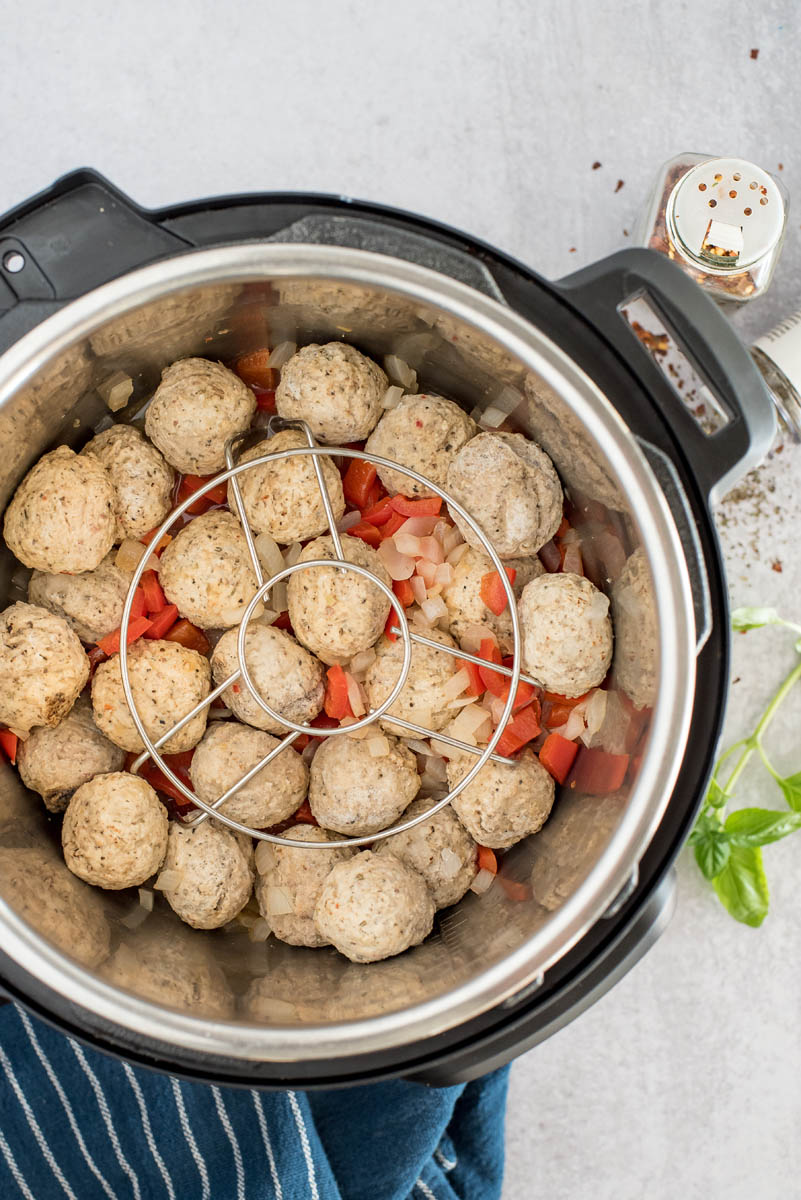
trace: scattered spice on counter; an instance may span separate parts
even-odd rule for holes
[[[592,170],[596,170],[600,168],[601,168],[602,165],[600,161],[595,161],[592,165]]]
[[[777,573],[782,573],[783,567],[781,560],[777,559],[772,562],[771,567],[772,570]]]
[[[753,60],[757,60],[759,53],[759,48],[755,48],[750,50],[750,58]]]
[[[624,187],[624,180],[618,179],[615,189],[615,195]]]

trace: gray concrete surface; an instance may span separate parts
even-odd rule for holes
[[[800,18],[793,0],[639,3],[599,0],[376,0],[213,3],[209,0],[104,4],[0,0],[2,67],[0,74],[0,211],[77,165],[94,165],[143,204],[158,205],[213,193],[289,187],[347,193],[408,207],[470,230],[555,277],[627,244],[659,163],[686,148],[739,154],[781,173],[792,193],[801,182],[798,143]],[[773,912],[759,932],[738,926],[723,914],[688,860],[681,861],[678,912],[668,932],[646,960],[591,1012],[519,1062],[513,1072],[505,1200],[719,1200],[801,1196],[801,1035],[798,1022],[800,841],[791,839],[766,851]],[[800,453],[787,447],[724,505],[723,539],[735,603],[772,603],[801,617],[801,559],[797,552]],[[792,654],[786,636],[771,630],[737,639],[727,740],[741,736],[784,670]],[[744,334],[754,335],[801,302],[798,204],[772,292],[737,317]],[[801,769],[801,695],[789,706],[774,739],[786,768]],[[778,801],[756,770],[745,779],[744,797],[770,804]]]

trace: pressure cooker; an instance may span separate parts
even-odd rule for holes
[[[265,1087],[331,1087],[397,1076],[437,1085],[467,1080],[506,1062],[565,1025],[611,987],[651,945],[671,917],[675,887],[672,868],[703,794],[722,722],[729,672],[726,585],[710,507],[717,495],[768,452],[775,430],[770,400],[745,348],[714,304],[671,262],[650,250],[628,249],[552,283],[500,251],[453,229],[397,210],[330,195],[268,193],[218,198],[147,212],[91,170],[71,173],[0,220],[0,507],[38,456],[57,443],[80,448],[108,418],[108,381],[127,377],[140,404],[154,391],[164,367],[181,356],[198,355],[227,362],[266,343],[347,340],[374,358],[396,353],[418,372],[421,389],[455,398],[468,410],[513,409],[514,426],[546,447],[569,494],[584,498],[572,517],[587,551],[603,567],[603,510],[647,556],[659,645],[639,645],[635,627],[618,637],[616,653],[658,661],[656,693],[643,755],[614,796],[596,796],[563,787],[544,830],[507,853],[504,870],[528,885],[524,902],[495,887],[441,914],[431,938],[395,960],[360,967],[334,952],[248,941],[247,934],[190,930],[164,908],[140,923],[129,920],[136,896],[90,889],[69,875],[60,854],[58,826],[7,763],[0,768],[0,862],[26,863],[25,873],[3,869],[0,879],[0,990],[64,1031],[132,1061],[201,1080]],[[648,303],[705,385],[720,419],[712,426],[673,384],[623,311],[634,299]],[[232,1000],[228,1013],[171,1004],[170,975],[176,965],[212,976]],[[124,946],[133,966],[125,987],[78,950],[77,927],[101,919],[117,955]],[[164,945],[164,988],[138,992],[135,966],[142,938]],[[244,1000],[257,980],[275,1006],[256,1020]],[[4,550],[0,587],[7,598],[17,564]]]

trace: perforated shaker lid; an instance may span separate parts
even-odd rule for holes
[[[786,217],[784,196],[776,181],[765,171],[746,160],[734,158],[715,158],[695,166],[679,180],[669,198],[666,215],[670,235],[677,248],[692,262],[716,273],[739,272],[754,266],[773,252],[781,242]]]

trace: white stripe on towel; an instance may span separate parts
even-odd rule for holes
[[[130,1180],[136,1200],[141,1200],[141,1194],[138,1179],[130,1164],[124,1155],[116,1132],[113,1126],[107,1101],[104,1092],[79,1043],[69,1038],[69,1043],[78,1061],[87,1077],[94,1092],[98,1106],[119,1164]]]
[[[319,1200],[319,1194],[310,1143],[300,1107],[294,1091],[288,1091],[288,1096],[298,1130],[306,1164],[312,1200]]]
[[[125,1061],[121,1064],[136,1098],[140,1111],[143,1129],[152,1156],[163,1178],[170,1200],[176,1200],[175,1192],[167,1169],[156,1145],[142,1090],[130,1065]]]
[[[283,1200],[282,1188],[279,1179],[262,1103],[260,1095],[253,1089],[251,1093],[258,1118],[259,1124],[267,1155],[272,1180],[275,1192],[275,1200]]]
[[[425,1198],[425,1200],[436,1200],[435,1194],[420,1177],[416,1182],[415,1187],[419,1188],[422,1194]]]
[[[439,1148],[434,1151],[434,1156],[446,1172],[447,1171],[451,1171],[455,1169],[458,1164],[456,1160],[451,1160],[447,1158]]]
[[[180,1121],[186,1140],[201,1177],[202,1185],[202,1193],[201,1200],[210,1200],[210,1184],[205,1162],[192,1131],[187,1115],[179,1082],[174,1076],[170,1078]]]
[[[12,1152],[0,1130],[0,1148],[6,1161],[10,1171],[22,1193],[26,1200],[36,1200],[19,1168]]]
[[[229,1117],[219,1088],[213,1085],[212,1089],[218,1114],[229,1140],[234,1156],[237,1180],[237,1200],[245,1200],[245,1186],[243,1161],[238,1141]]]
[[[0,1046],[0,1060],[20,1104],[24,1112],[30,1128],[48,1165],[67,1196],[72,1200],[78,1200],[54,1157],[51,1149],[45,1138],[28,1101],[24,1095],[10,1061],[4,1050]]]

